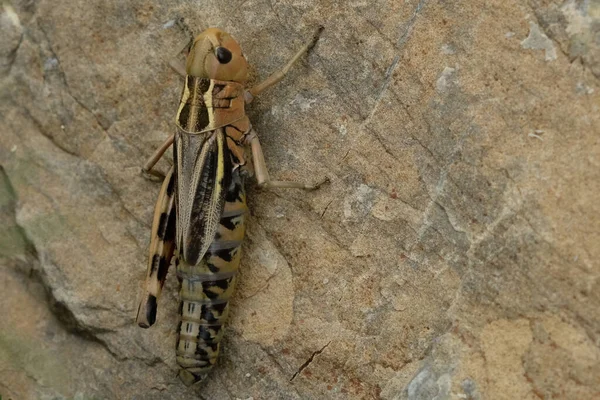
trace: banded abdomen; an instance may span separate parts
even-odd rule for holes
[[[244,220],[247,209],[243,183],[239,168],[232,172],[232,178],[226,194],[224,209],[214,239],[198,265],[191,265],[179,257],[177,268],[177,275],[181,283],[180,296],[180,312],[181,316],[176,347],[177,361],[181,368],[180,377],[185,384],[190,385],[203,379],[204,375],[215,365],[219,351],[220,343],[229,311],[229,301],[233,293],[241,254],[241,246],[245,230]]]

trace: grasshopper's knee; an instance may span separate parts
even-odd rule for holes
[[[141,171],[141,175],[146,179],[152,181],[159,182],[165,179],[165,175],[160,172],[153,169],[148,169],[142,166]]]

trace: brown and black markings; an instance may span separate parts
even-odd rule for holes
[[[245,106],[257,95],[281,80],[296,61],[315,44],[322,29],[302,48],[284,68],[249,90],[244,89],[249,68],[238,44],[229,34],[211,27],[195,39],[186,61],[186,75],[180,103],[175,120],[176,130],[145,164],[143,170],[148,173],[168,148],[173,144],[174,164],[163,182],[155,210],[145,292],[137,314],[137,325],[146,328],[155,323],[157,303],[172,258],[176,249],[175,265],[180,285],[180,318],[176,347],[176,356],[180,369],[179,376],[187,386],[200,381],[216,363],[229,310],[229,301],[234,291],[241,254],[241,246],[245,232],[245,218],[247,211],[244,177],[253,173],[261,187],[315,189],[327,180],[315,185],[286,181],[273,181],[269,177],[259,140],[245,113]],[[249,146],[253,158],[247,161],[245,155]]]

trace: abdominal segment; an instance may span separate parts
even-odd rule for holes
[[[177,266],[177,275],[181,283],[180,294],[180,313],[181,317],[176,348],[177,361],[181,369],[179,374],[181,379],[188,386],[203,379],[206,374],[216,363],[224,330],[224,326],[229,314],[229,301],[233,294],[241,253],[241,246],[245,230],[244,221],[247,210],[244,190],[238,171],[236,171],[226,196],[225,207],[214,240],[198,265],[191,265],[179,258]]]

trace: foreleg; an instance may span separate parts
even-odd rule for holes
[[[315,45],[318,40],[323,29],[323,27],[319,27],[309,42],[306,43],[292,58],[281,70],[277,71],[267,78],[267,79],[248,90],[245,94],[245,98],[247,103],[251,102],[253,98],[265,90],[282,80],[297,61]]]

